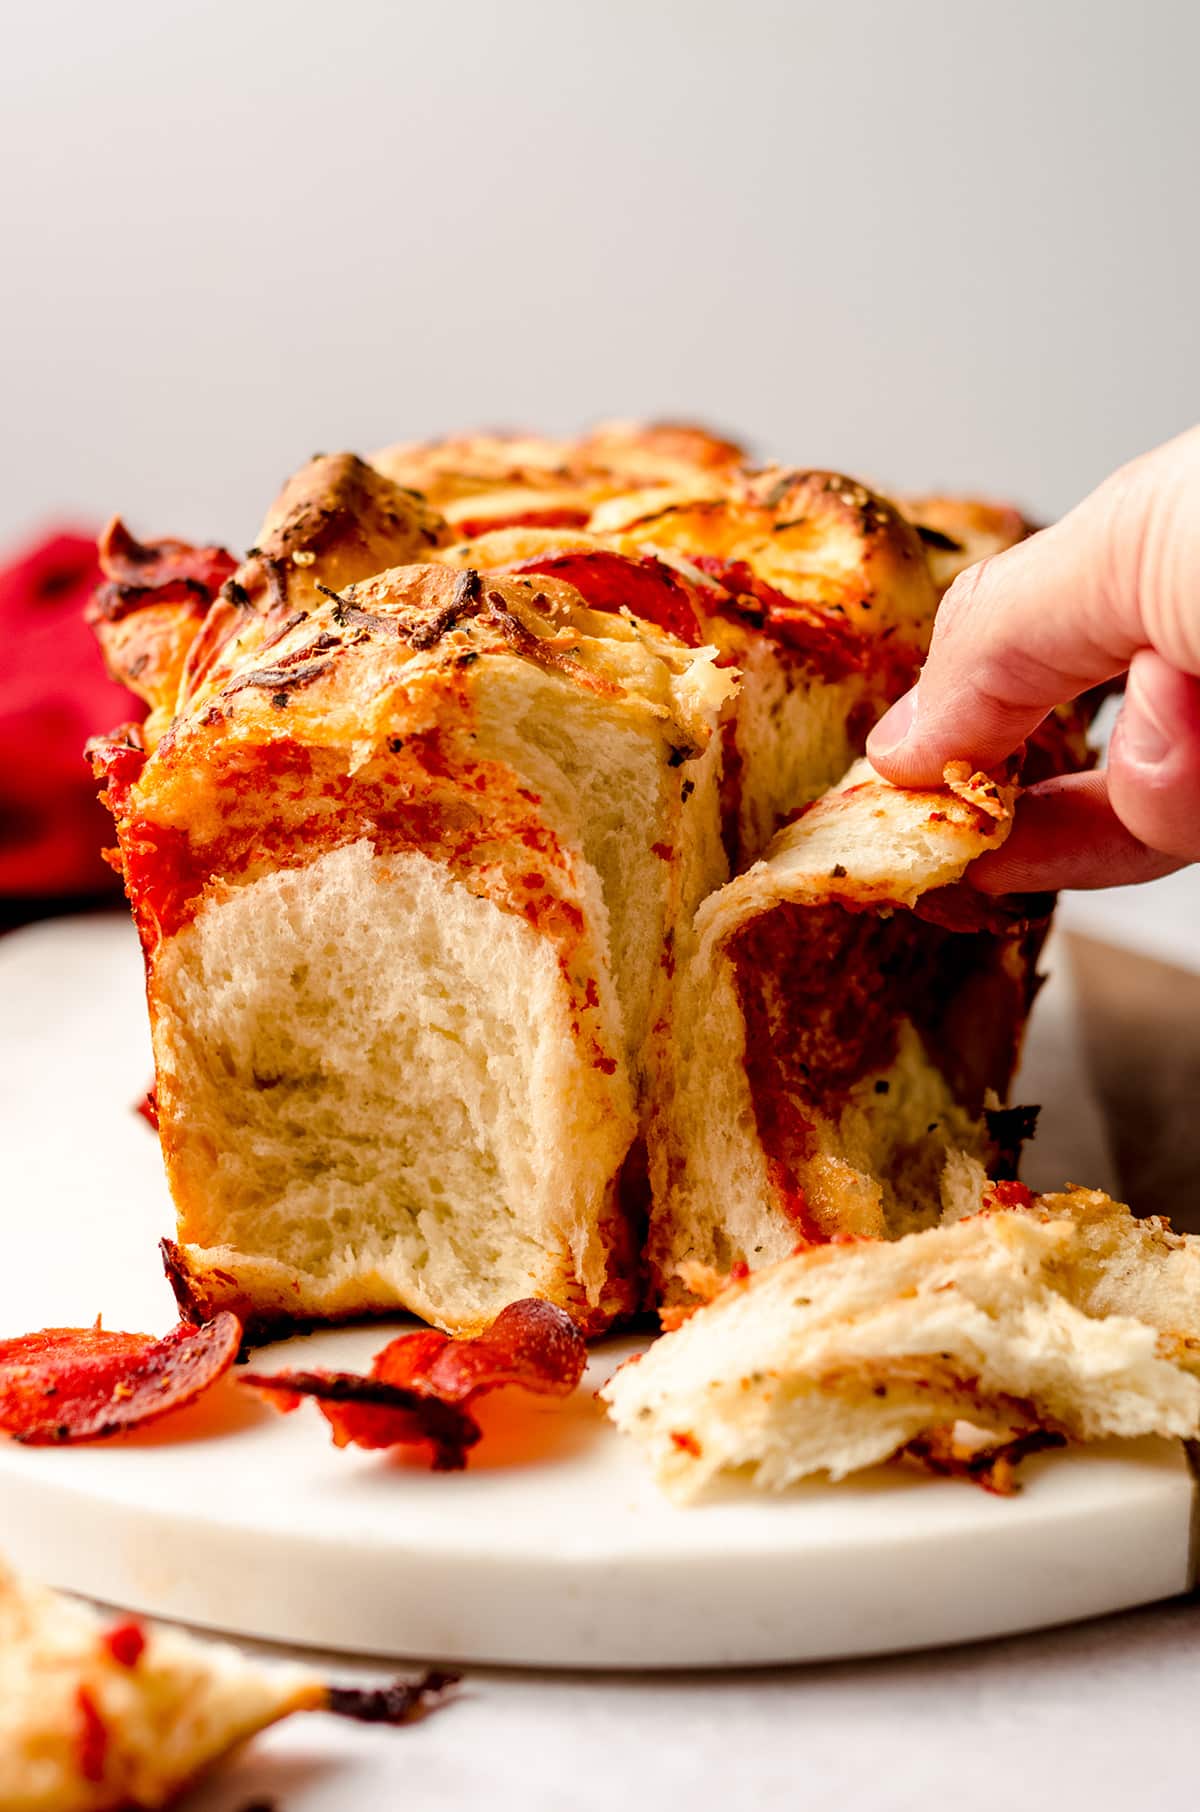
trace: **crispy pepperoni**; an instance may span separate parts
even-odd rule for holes
[[[49,1329],[0,1342],[0,1428],[26,1445],[45,1445],[96,1440],[137,1429],[191,1403],[231,1367],[241,1346],[242,1330],[237,1317],[224,1311],[200,1328],[181,1324],[164,1337],[100,1329]]]
[[[244,1374],[240,1381],[262,1392],[284,1412],[294,1409],[305,1396],[314,1398],[332,1429],[335,1445],[380,1449],[400,1445],[428,1444],[435,1470],[459,1469],[482,1433],[469,1408],[477,1396],[501,1386],[514,1385],[537,1394],[567,1396],[577,1388],[586,1363],[586,1342],[564,1309],[534,1298],[509,1304],[481,1335],[463,1341],[431,1329],[404,1335],[389,1343],[376,1357],[368,1375],[317,1371]]]
[[[107,581],[96,592],[88,614],[92,621],[116,622],[148,604],[180,603],[202,616],[222,586],[236,572],[236,562],[225,549],[215,546],[197,547],[181,540],[166,539],[144,544],[137,541],[117,518],[106,529],[99,543],[100,565]]]

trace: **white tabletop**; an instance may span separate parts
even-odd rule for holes
[[[1012,1812],[1012,1807],[1190,1812],[1196,1800],[1195,1702],[1200,1678],[1200,1604],[1193,1599],[1040,1635],[895,1659],[722,1677],[659,1678],[470,1674],[455,1702],[411,1729],[379,1730],[310,1717],[267,1735],[188,1802],[187,1812],[235,1812],[265,1798],[281,1812],[572,1812],[684,1808],[691,1812],[925,1812],[962,1803],[974,1812]]]

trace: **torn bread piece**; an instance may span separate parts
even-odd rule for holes
[[[891,1241],[850,1241],[804,1251],[730,1284],[690,1271],[691,1288],[721,1292],[615,1374],[601,1394],[617,1427],[640,1443],[662,1487],[683,1501],[720,1473],[741,1471],[759,1488],[778,1489],[816,1472],[838,1479],[910,1447],[941,1471],[957,1465],[970,1473],[972,1453],[988,1455],[1041,1435],[1087,1440],[1152,1434],[1190,1438],[1200,1435],[1200,1240],[1174,1234],[1162,1220],[1137,1221],[1125,1207],[1097,1192],[1073,1189]]]
[[[895,1237],[938,1217],[942,1171],[951,1153],[986,1162],[993,1153],[985,1109],[1000,1105],[1010,1083],[1034,986],[1034,964],[1046,924],[1013,923],[971,889],[956,887],[972,859],[1002,844],[1011,823],[1014,786],[952,763],[940,792],[892,788],[864,761],[776,838],[762,860],[706,901],[697,916],[697,948],[677,988],[672,1064],[649,1136],[655,1198],[648,1252],[661,1290],[671,1300],[685,1263],[759,1266],[838,1233]]]
[[[0,1563],[0,1805],[8,1812],[104,1812],[121,1807],[162,1807],[238,1743],[295,1711],[326,1708],[330,1693],[307,1667],[260,1664],[227,1645],[197,1641],[183,1632],[117,1616],[103,1617],[88,1606],[22,1580]]]

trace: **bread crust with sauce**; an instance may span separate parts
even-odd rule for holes
[[[892,788],[864,761],[777,835],[761,859],[700,906],[694,954],[677,987],[672,1070],[649,1140],[654,1200],[648,1249],[658,1295],[671,1299],[687,1264],[758,1267],[778,1260],[798,1243],[818,1244],[839,1233],[891,1237],[937,1220],[948,1159],[995,1160],[987,1110],[1005,1099],[1018,1054],[1045,920],[1015,920],[960,883],[972,860],[1002,844],[1010,829],[1016,788],[1011,779],[972,773],[966,763],[949,766],[942,790]]]

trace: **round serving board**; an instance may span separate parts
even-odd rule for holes
[[[1194,1484],[1181,1446],[1156,1440],[1039,1457],[1025,1464],[1023,1493],[1010,1500],[892,1468],[834,1487],[814,1483],[771,1498],[728,1483],[693,1508],[674,1508],[651,1483],[635,1450],[604,1422],[591,1392],[638,1343],[625,1338],[596,1348],[583,1390],[566,1406],[500,1394],[481,1406],[486,1438],[464,1474],[433,1474],[407,1459],[336,1449],[312,1405],[281,1417],[227,1380],[194,1408],[143,1434],[89,1447],[37,1451],[0,1441],[0,1551],[49,1582],[135,1609],[254,1637],[389,1656],[572,1667],[697,1667],[789,1662],[962,1641],[1104,1613],[1189,1590]],[[175,1311],[154,1250],[171,1217],[154,1137],[132,1108],[150,1077],[137,944],[121,918],[65,920],[16,934],[0,945],[1,1335],[52,1324],[165,1330]],[[260,1352],[255,1364],[364,1366],[389,1333],[378,1326],[317,1334]]]

